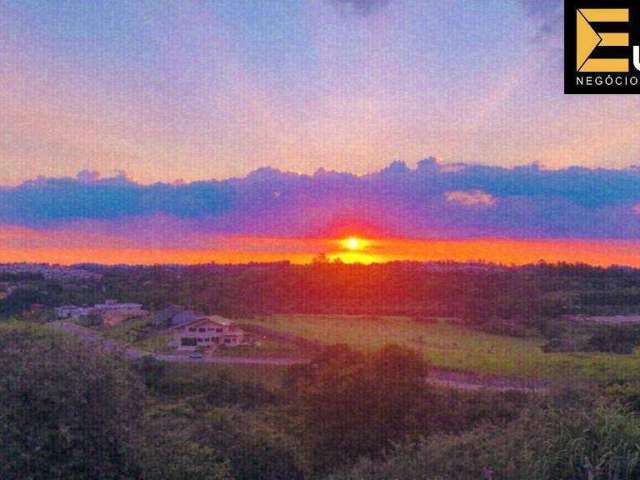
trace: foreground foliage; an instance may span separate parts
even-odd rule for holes
[[[95,478],[110,479],[135,477],[141,472],[136,456],[144,393],[144,388],[137,378],[122,364],[106,356],[94,354],[75,342],[39,328],[11,324],[2,328],[0,334],[0,363],[3,367],[0,384],[0,479],[50,479],[54,478],[77,479]]]
[[[0,325],[0,359],[4,369],[0,381],[0,477],[4,480],[74,479],[215,480],[391,479],[514,480],[628,480],[640,478],[640,421],[633,412],[639,410],[640,386],[622,381],[601,390],[592,385],[585,391],[562,391],[534,398],[517,392],[464,392],[433,388],[423,380],[430,366],[414,351],[391,345],[365,354],[340,345],[329,348],[307,365],[292,368],[284,375],[271,370],[165,364],[148,358],[132,363],[98,351],[43,327],[14,321]]]
[[[517,420],[501,428],[491,425],[485,425],[460,435],[436,436],[398,446],[381,461],[363,460],[348,473],[332,476],[331,480],[385,480],[390,478],[401,480],[435,479],[466,480],[486,479],[491,480],[630,480],[640,478],[640,422],[637,417],[619,405],[601,405],[585,407],[578,406],[567,408],[529,409]]]

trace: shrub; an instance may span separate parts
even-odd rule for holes
[[[387,479],[406,480],[429,478],[445,478],[449,480],[523,480],[527,479],[546,480],[632,480],[640,477],[640,422],[637,417],[618,405],[600,405],[595,407],[560,409],[555,408],[527,410],[519,419],[502,428],[491,425],[485,425],[461,435],[436,436],[413,443],[402,444],[389,453],[384,461],[363,460],[347,473],[331,476],[333,480]]]
[[[637,328],[617,326],[600,327],[591,337],[588,342],[589,348],[594,351],[621,354],[631,354],[640,341],[640,333]]]
[[[353,351],[343,346],[335,346],[328,349],[309,365],[292,369],[290,384],[298,396],[294,399],[303,419],[306,440],[316,469],[320,470],[350,463],[362,455],[376,453],[389,446],[391,441],[402,439],[406,435],[418,432],[426,422],[422,418],[428,411],[429,400],[425,383],[426,365],[423,359],[415,352],[395,346],[388,346],[376,352],[365,354]]]
[[[46,327],[26,326],[14,323],[0,327],[0,363],[3,367],[0,383],[0,476],[3,480],[19,479],[81,479],[90,478],[113,479],[135,478],[141,472],[136,453],[138,442],[138,426],[141,419],[144,388],[128,368],[117,360],[89,350],[83,345],[50,331]]]

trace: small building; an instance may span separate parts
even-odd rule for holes
[[[100,315],[109,312],[115,312],[132,316],[143,316],[149,313],[142,309],[142,304],[132,303],[119,303],[114,300],[107,300],[102,304],[97,304],[92,307],[93,313]]]
[[[64,305],[66,306],[61,306],[54,309],[57,319],[78,319],[85,316],[89,315],[91,312],[91,307],[80,307],[73,305]]]
[[[189,352],[200,350],[211,352],[222,346],[229,347],[235,347],[244,343],[246,335],[244,331],[236,326],[229,320],[219,316],[199,316],[189,321],[172,327],[174,334],[174,341],[177,351],[182,352]]]
[[[105,303],[92,306],[80,307],[72,305],[68,305],[55,308],[55,313],[58,319],[73,319],[75,320],[92,315],[100,318],[105,326],[114,326],[129,318],[136,318],[148,315],[147,311],[143,309],[141,304],[131,303],[118,303],[113,300],[107,300]]]

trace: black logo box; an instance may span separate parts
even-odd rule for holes
[[[564,77],[565,94],[635,94],[640,93],[640,71],[635,70],[632,61],[633,57],[632,50],[634,45],[640,45],[640,0],[565,0],[564,19]],[[629,23],[593,22],[591,24],[597,32],[629,32],[629,47],[598,47],[591,53],[590,58],[629,58],[630,73],[578,73],[576,67],[576,10],[582,8],[602,8],[606,9],[619,8],[629,9]],[[616,79],[620,76],[622,85],[611,84],[607,85],[604,81],[608,75]],[[585,85],[577,85],[576,78],[583,75],[585,81]],[[635,86],[630,84],[631,77],[635,77],[639,81]],[[603,81],[602,85],[596,85],[595,78],[600,76]],[[587,85],[586,78],[592,76],[592,85]]]

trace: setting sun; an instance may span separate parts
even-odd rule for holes
[[[366,242],[362,239],[357,237],[348,237],[342,240],[341,243],[342,247],[348,250],[354,251],[363,250],[366,246]]]

